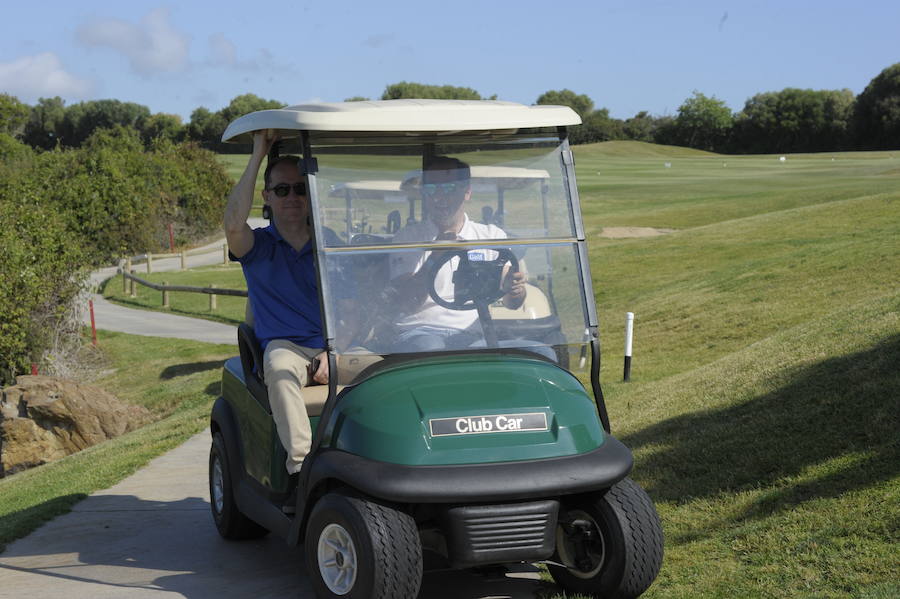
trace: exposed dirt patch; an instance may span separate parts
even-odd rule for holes
[[[662,235],[674,232],[675,229],[644,227],[603,227],[599,235],[605,238],[616,239],[633,238],[650,237]]]

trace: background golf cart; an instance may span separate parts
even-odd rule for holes
[[[304,538],[313,581],[322,596],[414,596],[421,573],[421,546],[445,557],[452,567],[554,559],[550,572],[568,590],[627,596],[639,594],[656,578],[662,551],[659,523],[648,497],[625,477],[632,466],[630,452],[611,436],[599,382],[599,342],[573,165],[563,126],[579,122],[573,111],[562,107],[529,107],[499,102],[400,101],[303,106],[251,114],[232,123],[224,138],[270,128],[295,138],[308,179],[331,378],[326,392],[307,392],[316,432],[313,448],[300,473],[297,518],[286,518],[278,508],[288,489],[284,457],[253,362],[252,339],[241,339],[243,361],[229,360],[223,374],[223,396],[213,409],[214,444],[211,459],[214,516],[224,537],[251,536],[274,530],[295,544]],[[510,262],[526,263],[533,304],[521,312],[480,305],[487,296],[474,294],[468,307],[477,308],[484,339],[459,351],[409,355],[391,324],[404,316],[402,302],[392,284],[397,264],[414,262],[437,249],[451,257],[475,272],[495,254]],[[384,192],[402,204],[393,182],[409,195],[418,188],[422,165],[443,154],[471,164],[473,196],[465,207],[472,220],[491,220],[485,239],[445,241],[425,232],[428,214],[407,196],[409,230],[396,230],[395,204],[384,201]],[[593,399],[573,375],[590,381]],[[456,281],[456,293],[474,286]],[[279,151],[291,151],[289,139]]]
[[[331,188],[328,197],[344,199],[343,210],[334,207],[326,208],[326,227],[344,221],[338,235],[350,245],[389,244],[401,227],[411,225],[428,218],[427,207],[420,194],[421,168],[405,174],[403,180],[367,180],[339,183]],[[480,223],[504,228],[507,195],[512,194],[513,203],[538,203],[546,209],[549,173],[545,170],[503,166],[473,166],[471,170],[471,197],[466,210]],[[526,298],[521,306],[513,310],[496,301],[489,308],[499,336],[504,339],[530,339],[558,349],[565,345],[560,323],[545,294],[534,283],[526,282]],[[364,293],[374,298],[382,291],[391,274],[386,260],[370,259],[358,265],[354,279],[364,287]],[[546,281],[546,287],[552,290],[552,271],[547,263],[549,254],[532,252],[531,257],[537,271],[549,273],[533,279]],[[565,368],[569,363],[568,351],[554,351],[558,362]],[[523,269],[528,270],[523,251],[516,254]],[[511,233],[521,235],[529,232],[519,230]],[[584,362],[585,354],[582,350],[580,360]]]

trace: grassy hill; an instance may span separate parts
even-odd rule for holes
[[[715,157],[720,155],[714,153],[685,147],[664,145],[635,141],[621,140],[573,146],[579,160],[593,160],[606,157],[621,158],[680,158],[703,157]]]
[[[900,593],[896,555],[900,538],[900,285],[900,180],[892,154],[789,156],[783,164],[774,157],[700,157],[672,160],[668,169],[660,160],[610,155],[588,160],[576,149],[582,204],[587,224],[594,233],[611,224],[678,228],[675,234],[648,239],[590,241],[590,255],[606,350],[603,376],[614,432],[636,451],[635,478],[647,488],[656,501],[665,526],[667,555],[662,573],[647,597],[892,597]],[[624,312],[636,312],[633,383],[621,383]]]

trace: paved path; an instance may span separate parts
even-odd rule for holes
[[[210,438],[206,430],[109,489],[96,492],[76,505],[70,513],[56,518],[26,537],[8,545],[0,557],[0,599],[39,597],[43,599],[82,599],[155,598],[222,599],[315,598],[306,576],[302,551],[289,547],[275,535],[256,541],[229,542],[220,538],[210,516],[207,482],[207,460]],[[203,321],[156,312],[122,308],[93,295],[98,328],[144,335],[183,337],[217,343],[236,343],[234,328]],[[524,565],[519,572],[492,581],[468,572],[432,571],[424,575],[420,599],[533,599],[538,588],[536,569]],[[217,242],[219,254],[190,258],[190,266],[221,261],[221,242]],[[154,270],[180,269],[180,259],[154,261]],[[95,273],[95,282],[115,274],[114,268]]]
[[[209,497],[206,482],[210,433],[206,430],[106,491],[98,491],[76,505],[71,513],[58,517],[25,538],[9,544],[0,557],[0,598],[82,599],[157,598],[222,599],[315,598],[306,576],[302,552],[272,535],[261,540],[229,542],[219,537],[209,512]],[[494,581],[466,572],[428,572],[424,578],[421,599],[534,598],[537,574],[533,568],[523,567],[523,572]]]
[[[236,345],[236,327],[220,323],[160,312],[132,309],[109,302],[97,293],[90,295],[94,306],[95,322],[97,329],[123,332],[137,335],[167,337],[188,339],[214,343]],[[218,240],[197,249],[210,252],[187,257],[187,266],[192,267],[219,264],[223,261],[222,246],[225,240]],[[181,257],[153,259],[153,272],[177,271],[181,268]],[[117,274],[117,267],[108,267],[91,274],[91,283],[95,288],[107,279]],[[256,217],[248,221],[252,227],[266,226],[267,221]],[[86,326],[90,326],[90,314],[86,309],[81,319]]]

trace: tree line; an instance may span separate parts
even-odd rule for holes
[[[635,140],[730,153],[775,153],[873,149],[892,149],[900,147],[900,62],[882,70],[857,97],[849,90],[817,90],[790,88],[757,94],[747,100],[741,111],[733,112],[723,101],[696,91],[680,105],[676,115],[652,115],[643,110],[627,120],[612,118],[607,108],[595,108],[592,98],[567,89],[546,91],[534,103],[570,105],[581,117],[584,124],[570,129],[570,141],[577,144],[616,140]],[[221,143],[221,136],[228,123],[238,116],[257,110],[283,107],[285,103],[248,93],[233,98],[227,106],[215,112],[201,106],[193,111],[187,124],[177,115],[151,112],[145,105],[115,100],[95,100],[66,106],[62,98],[42,98],[32,107],[7,94],[0,94],[0,131],[12,135],[36,150],[58,147],[79,147],[96,130],[119,125],[136,130],[147,147],[156,139],[197,142],[204,148],[220,152],[248,152],[247,147]],[[405,81],[387,85],[380,99],[415,98],[454,99],[496,99],[496,95],[485,97],[472,88],[446,85],[431,85]],[[346,101],[364,101],[370,98],[356,96]]]

